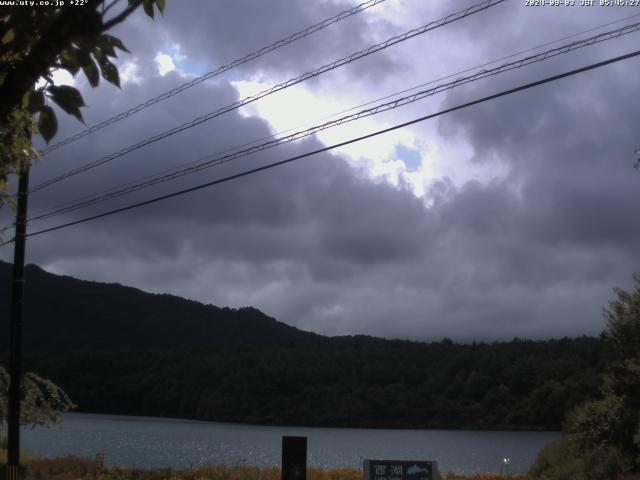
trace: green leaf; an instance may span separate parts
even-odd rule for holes
[[[114,46],[105,35],[102,35],[96,38],[96,46],[106,55],[114,58],[118,57],[115,51]]]
[[[91,86],[95,88],[99,85],[100,75],[98,68],[93,60],[90,57],[88,62],[82,64],[82,69],[88,80]]]
[[[154,0],[143,0],[143,8],[145,12],[149,17],[154,18],[154,13],[153,4]]]
[[[85,105],[80,93],[76,88],[64,85],[62,86],[51,86],[46,89],[50,92],[52,100],[65,111],[65,112],[74,116],[79,120],[84,123],[80,108]]]
[[[155,0],[157,6],[160,12],[163,14],[165,9],[166,3],[166,1],[164,0]]]
[[[107,34],[103,34],[101,37],[102,42],[106,43],[113,47],[117,48],[128,53],[130,53],[130,52],[124,45],[120,39],[111,35]]]
[[[78,52],[78,57],[80,65],[91,86],[95,88],[99,85],[100,78],[100,74],[97,66],[89,53],[83,49],[79,49]]]
[[[23,98],[23,104],[30,112],[34,114],[42,109],[44,105],[44,95],[42,89],[36,90],[31,90],[27,92]]]
[[[102,52],[98,53],[95,50],[94,54],[98,60],[101,72],[104,79],[120,88],[120,83],[118,70],[114,64],[110,62],[106,56]]]
[[[15,33],[13,29],[8,29],[5,33],[0,40],[0,42],[4,45],[5,45],[11,42],[15,39]]]
[[[60,58],[62,66],[67,70],[73,75],[75,76],[79,69],[79,63],[77,53],[74,49],[66,49],[61,52]]]
[[[57,121],[55,113],[51,107],[45,105],[41,108],[38,124],[38,129],[40,133],[43,137],[47,143],[54,137],[57,131]]]

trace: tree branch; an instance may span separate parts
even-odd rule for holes
[[[68,7],[64,9],[23,60],[15,64],[14,68],[8,70],[0,86],[0,96],[3,100],[0,104],[0,122],[4,121],[9,114],[20,104],[25,93],[32,89],[38,79],[47,75],[50,67],[56,60],[62,50],[67,47],[73,37],[83,37],[101,32],[102,26],[102,18],[96,10],[103,0],[90,0],[88,5],[84,8]]]
[[[108,5],[104,6],[106,4],[103,4],[103,11],[102,10],[103,17],[104,19],[104,15],[113,7],[118,3],[119,3],[120,0],[114,0]]]
[[[137,0],[130,5],[118,15],[103,24],[102,32],[106,31],[110,29],[114,26],[122,22],[142,4],[142,0]]]

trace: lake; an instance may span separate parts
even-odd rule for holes
[[[70,413],[63,415],[63,423],[53,428],[23,429],[22,448],[39,456],[50,457],[72,455],[94,458],[97,452],[105,453],[105,464],[145,468],[166,467],[183,468],[212,464],[273,466],[281,463],[281,436],[295,435],[308,437],[308,465],[328,468],[361,468],[363,458],[406,460],[438,460],[440,471],[453,470],[462,473],[499,472],[504,457],[511,459],[510,472],[525,472],[540,449],[561,435],[555,432],[522,432],[488,431],[352,429],[263,426],[142,417]]]

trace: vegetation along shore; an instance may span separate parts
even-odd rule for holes
[[[181,470],[169,469],[132,469],[116,467],[106,468],[99,468],[95,461],[76,457],[64,457],[52,459],[33,459],[26,463],[26,480],[206,480],[280,480],[282,475],[278,467],[263,468],[248,466],[233,466],[215,465]],[[335,469],[309,468],[307,472],[307,480],[362,480],[362,472],[355,469]],[[497,480],[505,478],[503,475],[484,473],[466,476],[449,472],[441,476],[441,480]],[[529,480],[526,476],[515,475],[508,477],[512,480]]]

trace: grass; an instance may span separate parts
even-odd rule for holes
[[[27,463],[37,458],[33,455],[27,452],[21,452],[20,457],[21,464],[22,463]],[[6,464],[7,458],[7,454],[6,450],[0,450],[0,465],[2,465]]]
[[[263,468],[248,466],[238,466],[234,467],[218,465],[179,470],[169,469],[127,469],[116,467],[99,469],[93,460],[71,457],[64,457],[52,459],[32,459],[27,461],[27,480],[280,480],[280,469],[275,467],[269,468]],[[362,474],[358,469],[339,469],[327,470],[319,468],[309,468],[307,474],[307,480],[362,480]],[[479,474],[468,476],[448,473],[442,476],[442,480],[504,480],[505,476],[493,474]],[[510,480],[527,480],[526,476],[510,476]]]
[[[49,459],[45,458],[27,458],[25,462],[27,473],[26,480],[280,480],[280,469],[275,467],[269,468],[263,468],[248,466],[235,466],[215,465],[181,470],[169,469],[128,469],[117,467],[100,469],[93,460],[69,456],[65,457]],[[307,472],[307,480],[362,480],[362,472],[355,469],[339,469],[327,470],[319,468],[309,468]],[[441,480],[505,480],[507,476],[493,473],[481,473],[470,475],[463,475],[450,472],[441,475]],[[533,477],[525,475],[509,475],[509,480],[534,480]],[[624,480],[640,480],[640,476],[627,476]],[[4,458],[1,451],[0,459]]]

